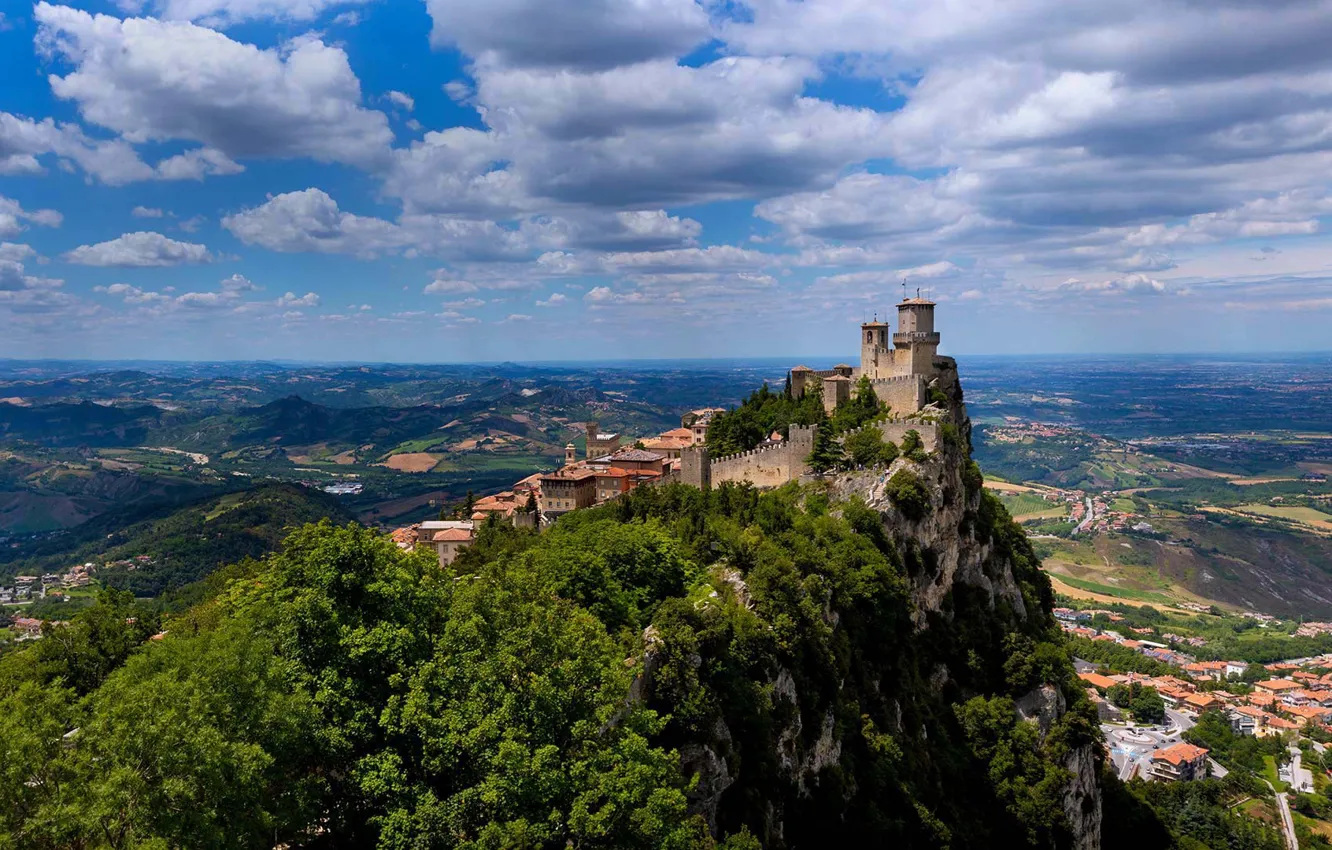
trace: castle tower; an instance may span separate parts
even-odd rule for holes
[[[806,391],[809,379],[814,371],[808,367],[803,365],[799,365],[790,370],[790,376],[791,392],[792,398],[798,399],[802,397]]]
[[[576,460],[576,446],[572,443],[568,443],[565,448],[565,465],[573,464]]]
[[[928,376],[934,373],[934,362],[941,336],[934,329],[934,314],[935,302],[917,297],[902,300],[898,305],[898,331],[893,334],[895,373],[899,375],[915,375]]]
[[[595,421],[589,421],[585,423],[586,442],[585,455],[588,460],[593,460],[596,456],[594,453],[599,431],[599,422]]]
[[[861,341],[861,375],[868,376],[871,380],[890,376],[892,371],[893,357],[888,345],[889,324],[876,320],[862,324]]]
[[[823,380],[823,405],[826,412],[831,415],[838,406],[848,401],[850,397],[851,382],[849,378],[839,373]]]
[[[682,483],[704,490],[710,489],[711,477],[711,464],[709,451],[706,445],[696,445],[682,448],[681,453],[680,479]]]

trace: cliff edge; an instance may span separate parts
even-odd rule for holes
[[[687,606],[665,607],[644,635],[643,666],[633,696],[671,718],[664,736],[679,752],[685,772],[694,779],[689,801],[718,835],[747,830],[765,847],[857,846],[970,847],[1025,846],[1099,850],[1101,833],[1100,746],[1094,715],[1078,687],[1051,614],[1052,592],[1022,531],[983,488],[980,471],[970,459],[970,423],[955,380],[909,422],[894,422],[884,433],[898,434],[915,424],[935,436],[933,450],[900,457],[889,465],[813,478],[768,495],[773,512],[804,511],[793,545],[765,546],[782,517],[755,520],[750,550],[724,553],[710,569],[710,590]]]

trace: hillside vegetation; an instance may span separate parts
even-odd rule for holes
[[[205,498],[140,519],[122,515],[104,518],[94,526],[51,540],[30,557],[0,563],[0,574],[38,573],[90,561],[100,565],[145,556],[151,563],[99,569],[98,579],[108,586],[131,591],[137,596],[154,596],[196,581],[220,567],[247,558],[258,558],[278,549],[291,529],[325,519],[344,522],[351,518],[333,497],[296,485],[269,482],[250,489]],[[102,534],[102,528],[114,529]]]
[[[115,846],[644,847],[804,847],[816,842],[936,847],[1067,846],[1073,839],[1063,808],[1069,754],[1093,740],[1095,731],[1052,622],[1034,557],[993,501],[983,512],[999,551],[1011,563],[1032,615],[990,609],[963,586],[922,635],[913,625],[912,575],[929,568],[884,535],[878,513],[790,487],[768,494],[729,485],[707,494],[674,484],[571,516],[543,536],[488,525],[474,548],[445,570],[428,554],[404,554],[375,532],[327,523],[297,530],[281,553],[240,567],[216,596],[168,622],[166,639],[146,642],[102,605],[75,618],[79,644],[45,640],[0,659],[0,735],[17,755],[0,774],[0,841],[27,847]],[[1074,707],[1043,730],[1019,720],[1014,703],[1046,682]],[[104,625],[85,633],[85,617]]]

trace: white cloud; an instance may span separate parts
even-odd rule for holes
[[[815,64],[804,60],[728,57],[696,68],[661,60],[597,71],[478,65],[475,103],[491,130],[457,128],[429,134],[399,152],[384,184],[389,194],[402,198],[411,210],[467,215],[480,214],[508,217],[561,205],[622,209],[772,195],[830,182],[847,164],[890,152],[885,117],[867,109],[847,107],[804,96],[805,84],[821,74]]]
[[[117,5],[127,13],[150,12],[156,17],[166,20],[201,22],[208,26],[224,27],[248,21],[265,20],[304,22],[314,20],[327,10],[341,6],[365,3],[369,0],[118,0]]]
[[[71,124],[58,124],[50,118],[38,121],[0,111],[0,174],[42,174],[45,170],[39,158],[49,155],[59,157],[62,164],[71,163],[107,185],[116,185],[153,178],[155,171],[142,161],[130,145],[120,140],[95,140],[88,137],[78,126]]]
[[[283,252],[302,252],[345,253],[367,257],[402,248],[405,239],[398,225],[380,219],[343,212],[328,194],[319,189],[311,188],[272,197],[261,206],[223,217],[222,225],[245,244],[256,245]]]
[[[165,180],[202,180],[205,176],[238,174],[244,171],[244,167],[234,162],[224,154],[212,148],[199,148],[160,161],[155,168],[158,178]]]
[[[0,195],[0,237],[12,236],[24,230],[27,223],[48,227],[59,227],[64,217],[57,211],[50,209],[26,210],[19,202]]]
[[[431,42],[438,46],[454,46],[484,62],[518,66],[607,68],[651,59],[679,56],[709,37],[709,21],[704,6],[691,0],[588,0],[567,5],[536,0],[489,0],[483,4],[464,0],[427,0],[427,8],[433,20]]]
[[[290,308],[298,307],[303,308],[311,308],[319,306],[321,302],[320,296],[313,292],[307,292],[305,295],[297,297],[293,292],[288,292],[281,296],[276,302],[279,307]],[[360,309],[368,309],[368,306],[364,306]]]
[[[240,274],[236,273],[220,282],[220,289],[225,292],[240,293],[258,291],[260,288],[247,278]]]
[[[27,274],[24,263],[16,259],[0,256],[0,291],[7,292],[17,292],[27,290],[43,290],[59,288],[64,282],[56,279],[38,277]],[[13,251],[14,255],[21,252]]]
[[[1135,273],[1116,278],[1089,281],[1072,278],[1063,282],[1057,289],[1066,292],[1091,294],[1109,296],[1150,296],[1166,294],[1170,292],[1169,284],[1142,274]]]
[[[394,90],[387,91],[386,96],[392,103],[410,113],[414,109],[415,103],[414,99],[409,95],[403,92]]]
[[[567,296],[562,293],[557,292],[552,294],[545,300],[538,300],[535,302],[536,306],[545,308],[561,306],[568,301]]]
[[[531,321],[533,317],[531,315],[523,314],[518,314],[510,314],[503,320],[504,322],[515,323],[526,322]]]
[[[475,284],[462,280],[438,278],[424,288],[423,292],[427,294],[464,294],[477,292],[478,288]]]
[[[171,173],[232,173],[237,167],[233,160],[248,157],[309,157],[321,161],[371,165],[385,157],[393,137],[383,113],[361,107],[360,85],[343,50],[307,36],[267,51],[238,42],[216,31],[187,22],[168,22],[145,18],[119,19],[41,2],[33,12],[39,26],[36,42],[39,52],[73,64],[73,72],[49,77],[53,94],[76,103],[84,120],[109,128],[130,143],[179,139],[197,141],[209,149],[184,162],[170,161]]]
[[[0,242],[0,261],[22,262],[36,255],[36,251],[28,245],[8,242]]]
[[[131,211],[131,215],[138,218],[160,218],[164,216],[164,211],[159,208],[151,208],[143,206],[135,206]]]
[[[64,259],[68,262],[84,265],[108,267],[165,267],[191,263],[208,263],[215,259],[205,245],[175,241],[157,232],[142,232],[125,233],[118,238],[97,244],[80,246],[66,253]]]

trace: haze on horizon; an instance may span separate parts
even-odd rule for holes
[[[1054,2],[795,0],[584,0],[425,0],[95,0],[71,4],[8,4],[0,21],[0,358],[449,362],[853,355],[859,321],[889,312],[905,280],[937,300],[946,353],[1307,352],[1331,347],[1332,255],[1322,226],[1332,209],[1332,2]]]

